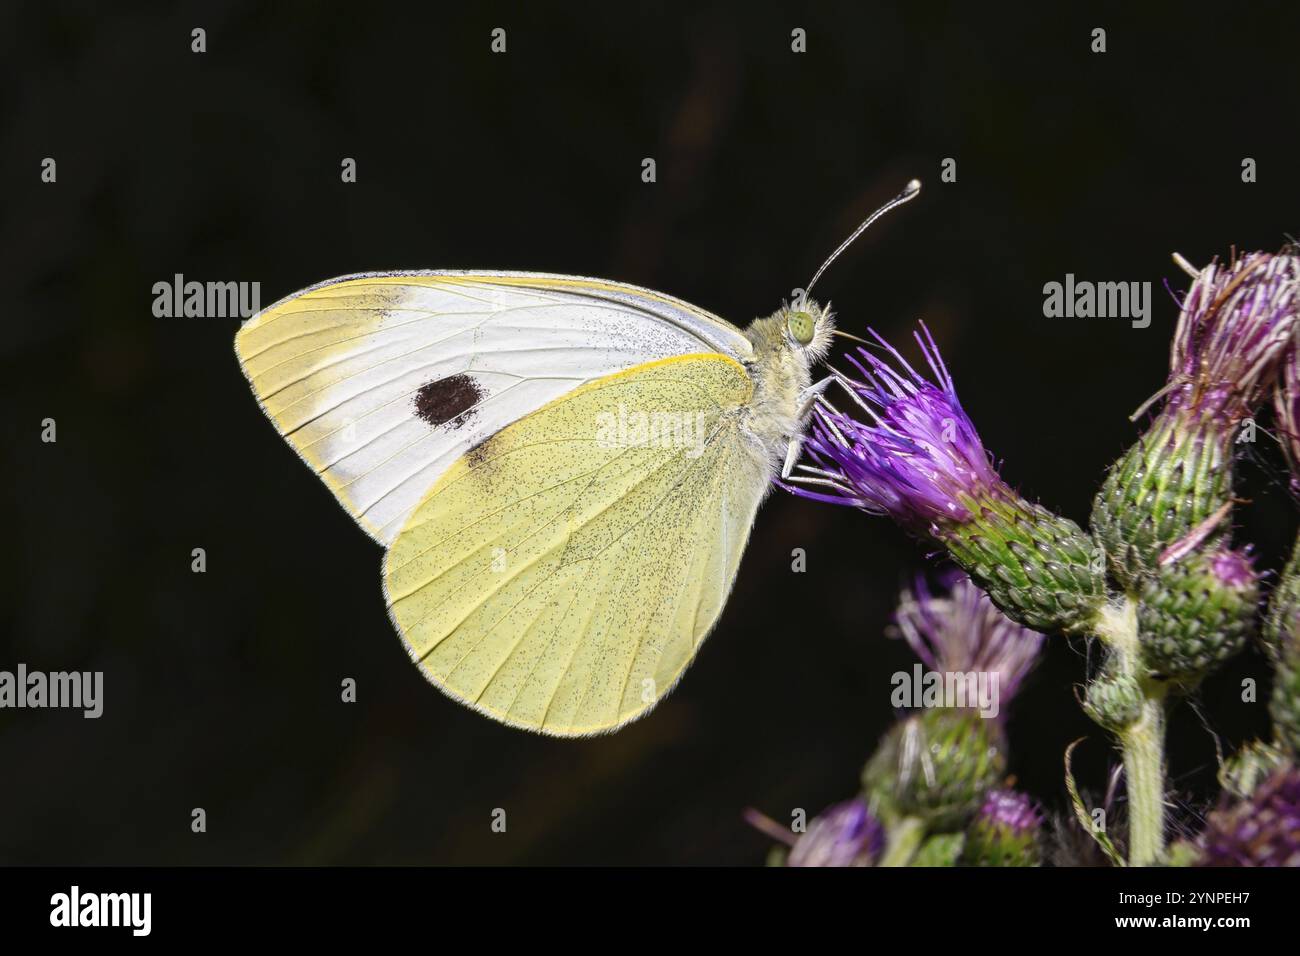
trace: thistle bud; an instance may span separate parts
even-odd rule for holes
[[[1095,499],[1090,525],[1105,551],[1115,579],[1128,591],[1138,586],[1158,568],[1160,555],[1174,543],[1192,533],[1229,502],[1232,492],[1231,433],[1207,421],[1187,422],[1180,415],[1160,415],[1147,433],[1110,469]]]
[[[1004,776],[1006,763],[1003,733],[997,721],[983,719],[973,711],[932,709],[909,716],[892,728],[864,769],[863,780],[866,795],[879,799],[897,815],[918,817],[937,828],[960,826],[979,806],[984,794]]]
[[[1097,725],[1118,734],[1138,720],[1144,699],[1144,694],[1138,679],[1130,674],[1121,672],[1115,664],[1116,657],[1109,657],[1098,674],[1088,683],[1083,700],[1083,710]]]
[[[936,539],[1009,618],[1036,631],[1088,632],[1094,624],[1105,597],[1104,568],[1095,558],[1093,540],[1074,523],[1020,497],[1000,478],[959,400],[951,378],[925,326],[915,337],[932,373],[933,382],[917,372],[881,336],[872,333],[894,361],[892,365],[864,349],[847,357],[861,378],[839,377],[839,382],[870,419],[865,423],[826,406],[816,408],[806,447],[817,466],[806,466],[789,490],[808,498],[853,506],[889,517],[914,533]]]
[[[1300,319],[1300,257],[1254,253],[1223,267],[1213,262],[1197,276],[1183,303],[1171,352],[1169,381],[1157,395],[1165,403],[1144,437],[1113,465],[1094,502],[1092,527],[1108,556],[1112,573],[1129,591],[1158,570],[1160,555],[1171,545],[1190,534],[1232,500],[1233,443],[1239,423],[1254,412],[1273,383]]]
[[[1173,681],[1188,689],[1243,648],[1253,631],[1259,598],[1258,577],[1247,554],[1219,546],[1165,566],[1141,585],[1138,616],[1139,636],[1144,662],[1152,678]]]
[[[1018,792],[1009,790],[994,790],[988,794],[967,831],[960,862],[967,866],[1024,867],[1038,866],[1041,862],[1040,836],[1043,818],[1030,798]]]

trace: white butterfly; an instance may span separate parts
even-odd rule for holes
[[[383,571],[390,614],[410,653],[429,679],[452,697],[507,724],[567,737],[612,730],[648,711],[673,688],[722,611],[758,506],[776,475],[793,467],[810,405],[831,378],[813,385],[810,366],[828,350],[834,319],[804,293],[796,302],[740,330],[711,313],[652,290],[596,279],[531,273],[446,271],[360,274],[331,280],[294,293],[245,322],[235,338],[239,361],[269,419],[368,533],[387,549]],[[827,265],[877,216],[917,194],[915,180],[835,251]]]

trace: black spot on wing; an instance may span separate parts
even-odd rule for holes
[[[478,468],[484,466],[492,457],[494,453],[493,446],[496,435],[491,435],[469,449],[466,453],[466,458],[471,468]]]
[[[472,419],[473,415],[467,414],[484,396],[483,390],[473,378],[462,373],[426,383],[417,391],[414,401],[417,415],[433,427],[454,421],[453,428],[459,428]]]

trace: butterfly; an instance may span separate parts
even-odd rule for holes
[[[464,271],[365,273],[329,280],[290,295],[244,322],[236,336],[236,355],[262,410],[365,531],[384,547],[383,586],[391,621],[424,675],[449,696],[505,724],[555,736],[579,736],[611,731],[643,715],[672,690],[718,619],[730,591],[757,511],[778,475],[790,476],[811,408],[832,378],[813,383],[812,368],[830,349],[834,316],[807,296],[823,269],[876,218],[920,191],[915,179],[837,249],[793,302],[742,330],[707,311],[659,292],[613,281],[539,273]]]

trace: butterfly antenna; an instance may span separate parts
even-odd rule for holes
[[[827,267],[833,262],[875,221],[889,211],[911,200],[920,192],[921,184],[918,179],[912,179],[899,194],[874,212],[856,228],[854,232],[835,250],[817,270],[800,297],[801,304],[806,302],[813,287]]]
[[[838,329],[832,329],[832,335],[849,339],[868,345],[874,344],[865,339]]]

